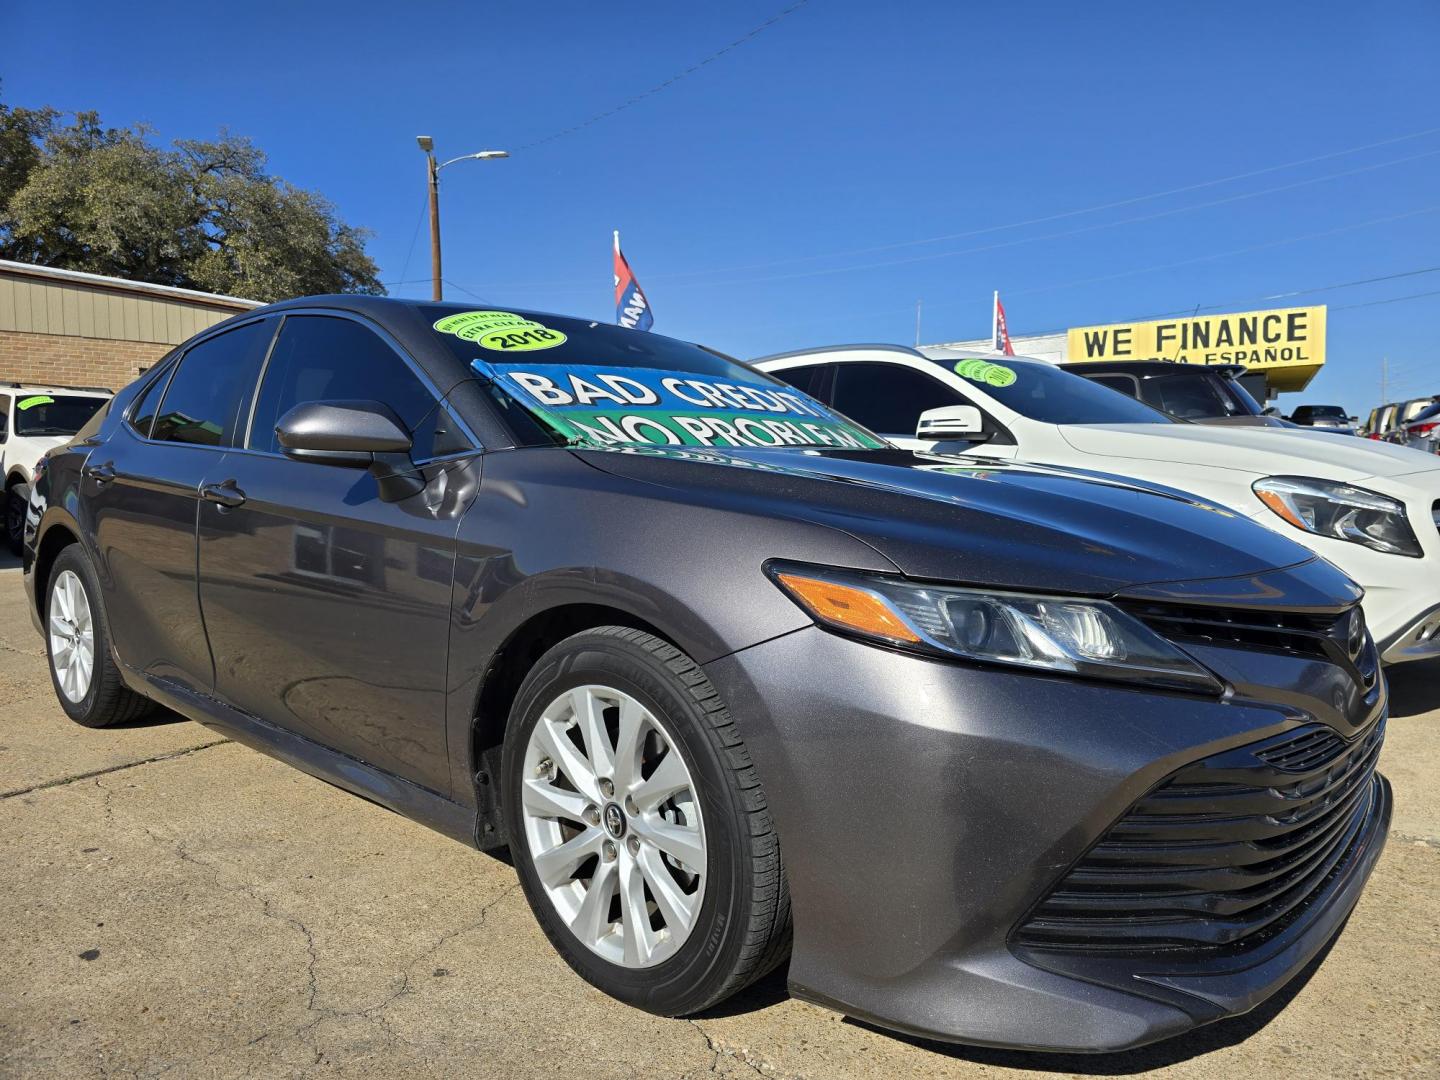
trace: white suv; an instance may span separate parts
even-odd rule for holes
[[[1038,360],[937,349],[919,351],[901,346],[871,345],[819,349],[761,358],[754,366],[798,387],[903,447],[972,458],[1011,458],[1118,475],[1189,492],[1292,536],[1343,570],[1366,590],[1363,609],[1386,663],[1440,656],[1440,458],[1416,450],[1305,429],[1208,426],[1181,421],[1125,395]]]
[[[36,462],[48,450],[69,441],[113,395],[108,389],[94,387],[74,387],[0,382],[0,473],[4,478],[3,506],[6,543],[15,555],[21,552],[25,514]]]

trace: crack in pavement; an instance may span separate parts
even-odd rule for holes
[[[1427,847],[1433,849],[1440,849],[1440,837],[1413,834],[1392,830],[1389,835],[1391,839],[1409,843],[1415,846]]]
[[[205,871],[220,891],[244,896],[258,904],[263,917],[282,922],[303,937],[307,954],[305,1011],[313,1017],[285,1035],[302,1044],[308,1044],[312,1060],[301,1071],[301,1076],[326,1061],[317,1030],[324,1022],[357,1017],[372,1021],[384,1034],[386,1044],[395,1045],[403,1041],[383,1014],[385,1010],[412,991],[411,973],[452,939],[483,927],[491,909],[518,891],[520,882],[515,881],[484,904],[474,922],[445,931],[433,943],[404,963],[398,975],[399,985],[390,990],[378,1003],[363,1008],[341,1009],[321,1005],[318,967],[320,955],[315,933],[298,917],[279,908],[273,899],[249,883],[227,884],[222,878],[222,868],[198,857],[186,847],[183,840],[167,840],[146,826],[141,826],[153,842],[172,851],[176,857]],[[241,1044],[220,1046],[205,1056],[209,1059],[236,1049],[246,1049],[271,1037],[276,1032],[266,1032]],[[164,1064],[146,1073],[152,1078],[194,1061],[187,1059]]]
[[[138,760],[88,771],[40,783],[23,788],[0,792],[0,801],[25,795],[154,763],[171,760],[218,746],[228,744],[232,740],[220,739],[215,741]]]
[[[747,1067],[758,1076],[767,1077],[781,1075],[767,1062],[753,1060],[747,1050],[735,1050],[718,1041],[707,1032],[697,1019],[685,1019],[704,1038],[707,1050],[714,1054],[708,1072],[717,1073],[722,1057]]]

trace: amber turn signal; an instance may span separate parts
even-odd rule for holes
[[[1269,490],[1257,489],[1256,494],[1261,501],[1274,512],[1289,523],[1303,530],[1311,531],[1304,521],[1298,516],[1287,500],[1277,493]]]
[[[796,600],[821,622],[869,636],[885,638],[896,642],[921,643],[920,639],[882,599],[863,589],[830,581],[803,576],[788,572],[780,572],[774,576]]]

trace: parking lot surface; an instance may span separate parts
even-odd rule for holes
[[[1440,1076],[1440,667],[1404,670],[1394,678],[1391,728],[1381,767],[1395,785],[1397,810],[1388,847],[1356,912],[1324,961],[1255,1012],[1140,1051],[1099,1057],[1050,1056],[928,1044],[891,1036],[786,997],[780,973],[707,1016],[687,1021],[660,1019],[619,1005],[585,984],[556,956],[530,915],[511,868],[176,717],[96,732],[71,724],[54,701],[41,644],[26,615],[18,570],[0,569],[0,879],[6,910],[0,942],[0,1076],[253,1076],[680,1077],[709,1075],[838,1078],[1160,1074],[1177,1077]]]

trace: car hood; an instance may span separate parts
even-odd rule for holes
[[[673,498],[711,507],[802,520],[840,529],[875,548],[908,577],[1055,593],[1110,595],[1142,584],[1247,576],[1311,561],[1314,555],[1290,540],[1235,513],[1176,491],[1078,470],[1005,462],[970,462],[902,450],[838,451],[703,450],[656,448],[573,451],[600,470],[673,489]]]
[[[1075,450],[1090,455],[1223,468],[1247,472],[1256,475],[1307,475],[1348,482],[1375,476],[1388,477],[1425,470],[1425,454],[1412,449],[1370,440],[1336,438],[1334,433],[1292,428],[1219,427],[1195,424],[1073,425],[1059,426],[1061,437]]]

